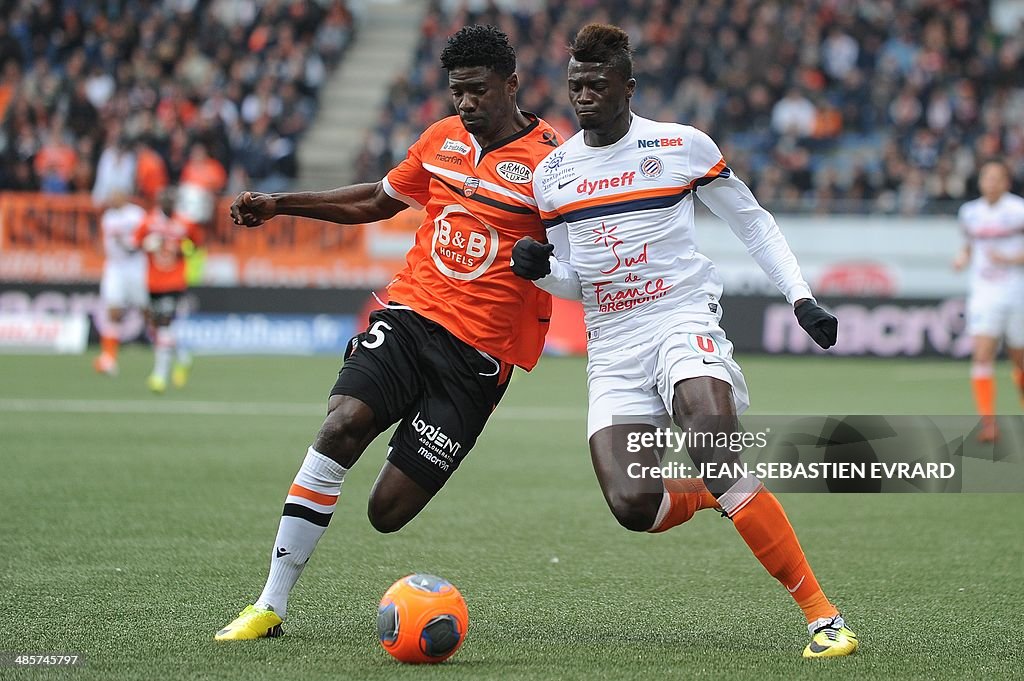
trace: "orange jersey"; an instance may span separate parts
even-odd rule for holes
[[[136,231],[134,237],[134,244],[146,251],[148,263],[147,279],[149,292],[154,294],[183,291],[187,288],[185,259],[183,249],[185,239],[191,240],[195,246],[201,245],[202,235],[197,226],[176,216],[168,217],[158,207],[149,213]]]
[[[407,157],[382,180],[388,195],[427,212],[405,266],[388,286],[389,298],[436,322],[462,341],[505,362],[532,369],[538,360],[550,322],[551,298],[531,282],[513,275],[510,265],[513,244],[526,235],[545,242],[545,232],[533,195],[533,172],[537,165],[560,141],[550,125],[531,114],[525,114],[530,122],[526,129],[483,149],[455,115],[430,126],[410,148]]]

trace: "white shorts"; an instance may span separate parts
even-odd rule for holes
[[[709,326],[693,332],[667,328],[648,341],[614,348],[590,348],[588,366],[589,411],[588,418],[588,438],[598,431],[613,424],[642,423],[662,427],[670,427],[675,384],[682,380],[700,376],[710,376],[724,381],[732,385],[732,396],[737,415],[743,413],[750,406],[746,383],[739,366],[732,358],[733,346],[719,326]]]
[[[107,264],[104,268],[100,288],[100,296],[107,307],[122,308],[142,308],[148,305],[149,301],[145,263],[129,263]]]
[[[1024,348],[1024,298],[1016,295],[1010,295],[1003,291],[975,291],[967,300],[967,329],[969,334],[999,338],[1006,338],[1007,345],[1016,348]]]

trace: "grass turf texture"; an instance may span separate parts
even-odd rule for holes
[[[1021,658],[1017,620],[1024,607],[1021,585],[1024,495],[782,495],[782,500],[827,593],[838,603],[863,641],[861,651],[851,659],[807,661],[798,657],[807,640],[802,616],[785,591],[758,565],[728,521],[709,511],[664,536],[635,535],[618,527],[601,498],[585,446],[585,380],[582,360],[546,358],[534,374],[519,376],[464,467],[418,519],[396,535],[378,536],[365,518],[366,495],[384,457],[385,440],[375,442],[349,476],[335,517],[292,598],[284,639],[217,645],[211,635],[260,592],[285,490],[319,424],[337,363],[331,358],[199,358],[187,389],[153,397],[143,387],[151,356],[141,349],[129,349],[116,380],[94,375],[86,357],[0,357],[0,608],[4,622],[0,651],[82,653],[87,666],[70,671],[0,668],[0,679],[57,678],[92,679],[608,679],[693,678],[739,679],[1020,678]],[[966,363],[816,359],[742,358],[756,408],[762,413],[970,413]],[[467,642],[451,661],[435,667],[406,667],[391,660],[376,641],[375,608],[381,594],[396,578],[414,571],[434,572],[455,582],[468,601],[471,621]],[[1006,366],[1000,366],[1001,408],[1017,409]]]

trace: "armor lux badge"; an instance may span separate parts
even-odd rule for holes
[[[480,179],[475,177],[467,177],[464,183],[462,190],[464,196],[471,197],[477,190],[480,184]]]

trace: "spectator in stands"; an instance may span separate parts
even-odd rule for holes
[[[812,102],[803,95],[796,87],[789,89],[785,97],[778,101],[773,107],[771,119],[772,127],[778,134],[804,138],[811,136],[815,127],[816,111]]]
[[[405,155],[404,142],[446,111],[447,104],[432,77],[431,56],[448,33],[466,23],[493,23],[502,27],[520,45],[519,72],[528,94],[521,105],[532,107],[568,136],[575,131],[574,122],[559,97],[568,33],[585,22],[606,20],[627,27],[636,46],[636,65],[644,86],[633,105],[641,115],[692,123],[729,146],[731,163],[749,168],[749,182],[769,188],[757,194],[771,209],[813,209],[817,197],[834,207],[855,210],[935,210],[951,189],[969,183],[982,157],[999,154],[1007,158],[1020,183],[1024,176],[1024,41],[1019,35],[998,36],[989,17],[990,3],[942,0],[914,3],[822,3],[816,0],[724,2],[693,0],[626,0],[614,3],[576,2],[489,3],[434,0],[424,21],[416,65],[392,88],[390,100],[357,162],[357,172],[364,180],[381,176]],[[791,157],[794,141],[808,153],[807,162],[779,170],[776,156]],[[807,178],[832,166],[838,173],[816,183]],[[879,203],[854,206],[845,197]],[[943,181],[930,181],[941,166]]]
[[[138,136],[135,141],[133,146],[135,154],[136,168],[135,186],[137,195],[148,205],[153,204],[161,193],[169,184],[167,168],[164,159],[153,148],[147,136]]]
[[[68,142],[61,121],[57,119],[48,134],[46,140],[34,156],[33,167],[40,183],[40,190],[46,193],[65,193],[69,191],[73,171],[78,160],[75,150]]]
[[[172,3],[81,3],[70,0],[44,0],[38,3],[15,3],[0,15],[0,190],[45,188],[49,191],[90,190],[94,173],[103,185],[105,174],[96,167],[109,130],[119,129],[131,140],[146,139],[146,161],[138,163],[139,185],[150,202],[168,182],[178,182],[187,164],[192,141],[201,140],[226,173],[236,161],[231,139],[241,140],[254,120],[263,113],[270,114],[270,127],[278,133],[270,150],[285,182],[296,175],[295,143],[311,124],[328,67],[336,65],[352,39],[355,24],[346,0],[290,0],[286,3],[245,0],[176,0]],[[61,140],[52,140],[51,129],[58,118],[64,121]],[[250,101],[247,122],[240,128],[241,107]],[[150,153],[160,154],[160,163]]]

